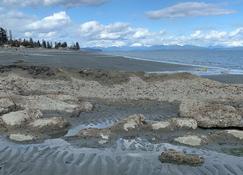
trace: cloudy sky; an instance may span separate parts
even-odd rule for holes
[[[243,0],[203,0],[199,1],[171,0],[0,0],[0,26],[12,30],[14,38],[30,38],[42,40],[43,39],[51,41],[67,41],[70,43],[78,41],[82,47],[93,47],[128,46],[133,47],[159,45],[172,45],[176,44],[180,45],[219,46],[243,46]]]

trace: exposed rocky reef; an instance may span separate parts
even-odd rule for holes
[[[154,74],[93,70],[75,70],[60,68],[53,68],[37,66],[22,66],[21,65],[0,66],[0,132],[8,137],[12,141],[25,143],[42,141],[51,138],[57,138],[61,137],[71,143],[78,139],[77,145],[94,146],[111,146],[120,138],[145,138],[153,143],[165,142],[188,147],[218,149],[213,145],[239,145],[243,143],[243,135],[241,129],[243,129],[243,85],[229,85],[198,77],[186,73],[176,74]],[[178,104],[178,109],[175,109],[174,115],[166,116],[161,115],[151,119],[141,109],[119,117],[114,119],[109,125],[100,127],[94,127],[84,122],[94,123],[103,117],[98,118],[86,117],[94,112],[100,112],[100,115],[110,115],[101,110],[104,108],[95,105],[98,103],[110,103],[106,106],[112,106],[114,102],[122,105],[130,103],[138,103],[144,100],[150,101],[157,105],[163,105],[163,101],[170,104]],[[189,155],[171,150],[167,152],[163,152],[160,158],[161,162],[194,165],[201,165],[204,159],[196,155]],[[65,134],[76,126],[78,131],[71,136]],[[140,108],[147,108],[145,105]]]

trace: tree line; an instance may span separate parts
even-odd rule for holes
[[[38,48],[55,49],[65,49],[80,50],[80,47],[78,42],[69,46],[68,46],[67,42],[51,42],[43,40],[41,41],[33,41],[33,39],[31,38],[28,40],[25,39],[21,40],[22,39],[16,40],[9,40],[7,44],[12,47],[20,47],[22,46],[28,48]]]

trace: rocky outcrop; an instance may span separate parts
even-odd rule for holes
[[[171,125],[171,123],[167,121],[162,121],[158,122],[153,122],[151,125],[152,129],[155,130],[165,129],[170,127]]]
[[[17,107],[10,98],[0,98],[0,115],[2,115],[8,113],[12,111],[17,110]]]
[[[16,134],[10,134],[9,137],[10,140],[18,142],[27,142],[32,141],[36,138],[34,136],[26,134],[22,134],[18,133]]]
[[[38,118],[42,117],[42,113],[38,110],[22,110],[20,111],[12,112],[5,114],[0,117],[0,119],[4,125],[4,126],[8,128],[11,127],[18,127],[32,120],[38,119]]]
[[[160,156],[159,157],[159,161],[160,159],[161,163],[169,163],[182,165],[199,166],[203,164],[204,162],[204,158],[197,155],[192,154],[188,154],[181,152],[179,152],[175,150],[170,149],[170,150],[162,152]]]
[[[174,141],[175,141],[182,144],[192,146],[199,146],[204,143],[203,139],[197,136],[193,135],[189,135],[187,136],[179,137],[174,139]]]
[[[69,125],[69,124],[64,118],[60,117],[53,117],[51,118],[44,118],[38,119],[28,124],[28,125],[32,130],[37,131],[47,132],[48,131],[56,131],[65,130]]]
[[[230,103],[217,101],[204,101],[186,100],[181,103],[180,108],[180,116],[183,117],[191,118],[195,119],[200,127],[207,128],[217,127],[220,128],[239,127],[243,127],[243,121],[241,116],[239,110]]]
[[[93,128],[87,128],[89,129],[84,129],[80,130],[80,131],[77,136],[84,138],[99,138],[104,140],[108,140],[110,138],[111,134],[111,130],[108,128],[103,129]]]
[[[193,130],[197,128],[197,121],[193,119],[187,118],[174,118],[164,121],[155,122],[151,122],[151,126],[153,130],[163,130],[167,129],[167,130],[184,129],[193,129]]]
[[[74,113],[77,109],[78,111],[78,105],[74,104],[70,104],[63,101],[57,99],[53,99],[46,96],[27,96],[29,97],[20,98],[21,101],[19,101],[20,105],[21,105],[25,108],[29,108],[36,109],[43,111],[55,111],[69,113]]]
[[[239,130],[227,130],[226,133],[240,140],[243,140],[243,131]]]
[[[171,125],[175,128],[180,128],[189,129],[193,129],[193,130],[197,129],[197,121],[193,119],[187,118],[172,118],[170,121]]]

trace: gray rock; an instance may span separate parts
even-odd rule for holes
[[[28,124],[30,125],[28,125],[32,130],[37,131],[42,131],[46,132],[51,130],[55,131],[64,130],[69,126],[69,124],[64,118],[60,117],[53,117],[51,118],[44,118],[38,119]]]
[[[242,118],[237,109],[233,106],[229,104],[221,102],[217,102],[213,101],[207,102],[191,100],[186,100],[181,103],[180,108],[180,116],[183,117],[191,118],[195,119],[200,127],[209,128],[216,127],[220,128],[237,127],[243,127]]]
[[[38,110],[31,110],[25,109],[27,110],[24,110],[13,112],[8,113],[1,116],[0,119],[1,119],[3,124],[7,127],[17,127],[22,125],[32,120],[38,119],[38,118],[42,117],[42,113]]]
[[[8,98],[0,98],[0,115],[2,115],[10,112],[15,110],[16,106],[13,102],[14,101],[12,101]]]
[[[171,150],[166,151],[162,152],[160,156],[159,157],[159,161],[160,159],[161,163],[169,163],[182,165],[199,166],[203,164],[204,162],[204,158],[197,155],[191,154],[187,154],[180,152],[171,149]]]
[[[17,142],[23,142],[32,141],[36,138],[34,136],[26,134],[16,133],[18,134],[11,134],[9,135],[9,139]]]
[[[155,130],[165,129],[170,128],[171,125],[170,122],[166,121],[162,121],[158,122],[153,122],[151,125],[152,129]]]
[[[142,126],[146,123],[145,120],[145,119],[144,115],[140,114],[136,114],[129,116],[126,118],[117,123],[110,128],[114,130],[119,129],[121,129],[127,131],[138,128]]]
[[[175,128],[179,128],[192,129],[197,129],[197,121],[193,119],[187,118],[172,118],[170,121],[171,125],[175,127]]]
[[[173,139],[177,142],[185,145],[194,146],[200,146],[203,142],[202,138],[199,137],[194,135],[189,135],[187,136],[180,137]]]
[[[104,140],[108,140],[110,138],[111,132],[109,128],[100,129],[96,128],[87,128],[89,129],[84,129],[80,130],[78,134],[76,135],[83,138],[99,138]]]

